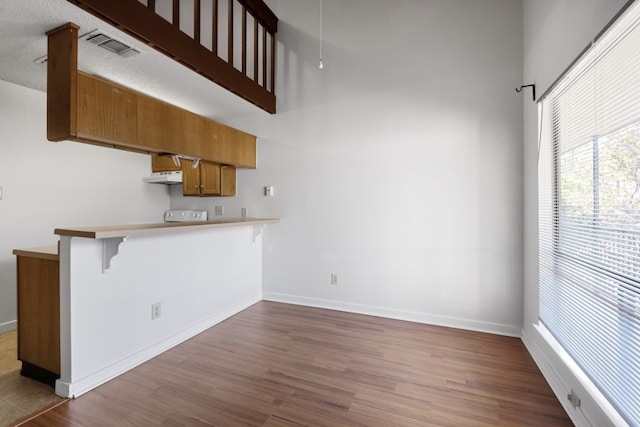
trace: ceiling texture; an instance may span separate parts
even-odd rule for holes
[[[98,29],[142,52],[141,54],[126,58],[108,51],[84,40],[78,41],[78,70],[101,77],[201,115],[221,122],[246,116],[269,115],[264,111],[114,27],[96,18],[65,0],[0,0],[0,79],[46,93],[46,65],[35,61],[47,54],[47,41],[46,32],[68,22],[73,22],[80,26],[79,36]]]

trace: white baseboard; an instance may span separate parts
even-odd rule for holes
[[[164,352],[232,316],[261,301],[262,297],[258,295],[247,299],[213,316],[163,340],[141,351],[131,355],[103,369],[72,383],[65,382],[60,380],[56,380],[55,391],[57,395],[64,397],[77,397],[120,375],[133,368]]]
[[[469,330],[515,337],[520,337],[522,329],[518,326],[476,321],[432,314],[394,309],[384,307],[374,306],[331,300],[303,297],[285,294],[267,292],[263,294],[263,300],[293,304],[375,316],[426,324]]]
[[[0,334],[11,331],[16,330],[17,326],[17,321],[13,321],[2,323],[0,325]]]

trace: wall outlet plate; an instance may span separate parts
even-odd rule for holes
[[[243,208],[245,207],[241,208],[241,216],[242,218],[246,218],[247,216],[247,208]]]
[[[330,281],[331,285],[338,285],[338,275],[336,273],[332,273],[330,277]]]
[[[151,315],[151,319],[154,320],[161,317],[161,303],[154,303],[156,304],[152,304],[151,311],[152,311]]]
[[[217,216],[222,216],[224,213],[224,207],[222,206],[215,206],[214,210],[214,214]]]

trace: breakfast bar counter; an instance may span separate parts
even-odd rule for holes
[[[95,239],[140,236],[180,232],[187,231],[251,225],[263,225],[279,223],[281,219],[271,218],[229,218],[217,220],[192,222],[181,222],[159,223],[123,225],[87,227],[67,228],[61,228],[55,229],[54,233],[61,236],[79,237]]]

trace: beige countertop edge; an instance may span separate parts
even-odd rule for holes
[[[46,247],[42,247],[26,249],[14,249],[13,254],[17,256],[23,256],[33,258],[45,259],[52,260],[59,260],[58,250],[58,246],[48,246]]]
[[[173,233],[202,229],[233,227],[250,225],[273,224],[281,222],[280,218],[230,218],[232,219],[216,220],[201,222],[170,223],[135,224],[131,225],[122,225],[55,229],[54,234],[62,236],[80,237],[96,239],[137,236]]]

